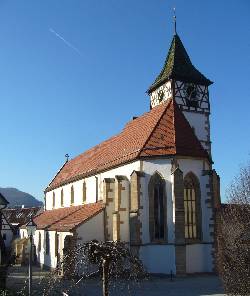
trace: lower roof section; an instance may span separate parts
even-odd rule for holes
[[[102,202],[97,202],[79,206],[73,206],[45,211],[33,219],[36,224],[38,230],[60,231],[62,232],[71,231],[73,230],[90,219],[95,216],[103,210],[104,206]]]

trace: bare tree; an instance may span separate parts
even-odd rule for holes
[[[118,296],[122,289],[128,289],[138,282],[146,278],[147,274],[140,259],[135,255],[133,253],[124,242],[115,242],[111,241],[107,242],[99,242],[95,240],[75,246],[67,251],[64,257],[59,263],[56,269],[52,270],[46,277],[42,278],[34,294],[38,296],[63,295],[90,295],[91,291],[91,281],[95,280],[95,284],[102,283],[101,288],[103,296],[108,296],[110,292],[114,290]],[[20,295],[26,295],[27,286],[26,283],[20,293]]]
[[[232,182],[227,192],[227,204],[222,204],[217,213],[217,263],[218,271],[222,279],[226,293],[230,295],[250,295],[250,163],[241,168],[239,173]]]

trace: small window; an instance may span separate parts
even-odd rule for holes
[[[39,231],[38,242],[38,252],[42,251],[41,250],[41,234]]]
[[[62,188],[61,190],[61,207],[65,206],[64,205],[64,193]]]
[[[84,180],[82,190],[82,203],[85,204],[86,202],[86,184]]]
[[[71,189],[71,205],[74,205],[74,188],[72,184]]]
[[[99,177],[95,176],[96,186],[96,201],[97,203],[99,198],[98,197],[98,178]]]
[[[55,257],[58,257],[58,254],[59,252],[58,253],[59,249],[58,251],[59,245],[59,234],[57,233],[55,233]]]
[[[3,240],[6,240],[7,239],[6,234],[7,233],[3,233],[2,238],[3,236]]]
[[[52,207],[55,208],[55,192],[53,192],[52,201]]]
[[[45,234],[46,249],[46,251],[47,256],[50,252],[50,236],[48,231],[46,231]]]

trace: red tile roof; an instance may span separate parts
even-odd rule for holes
[[[84,177],[89,176],[122,164],[144,157],[151,157],[167,155],[178,155],[196,157],[208,158],[208,154],[203,148],[182,112],[179,109],[175,101],[171,99],[154,108],[150,111],[131,121],[125,127],[121,133],[103,142],[66,163],[58,173],[46,189],[48,191],[67,183],[71,182]]]
[[[103,202],[94,203],[78,206],[74,206],[63,208],[56,209],[52,210],[47,210],[42,213],[33,219],[37,226],[37,229],[41,229],[61,231],[70,231],[79,226],[102,211],[104,207]]]

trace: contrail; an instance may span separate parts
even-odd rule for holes
[[[82,55],[82,54],[78,48],[77,48],[69,42],[66,40],[59,34],[54,30],[52,28],[48,28],[50,29],[48,30],[61,40],[69,47],[79,54],[81,57]]]

